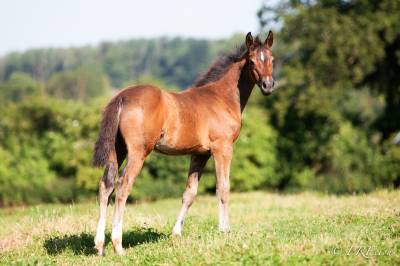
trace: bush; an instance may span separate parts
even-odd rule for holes
[[[256,105],[249,105],[243,113],[243,124],[241,132],[237,141],[234,147],[234,152],[231,169],[231,187],[233,191],[246,191],[263,188],[276,188],[280,182],[281,176],[277,175],[276,141],[277,135],[275,130],[269,125],[269,115],[266,110]]]
[[[323,175],[319,176],[319,181],[316,188],[318,188],[336,193],[369,192],[378,187],[389,187],[393,185],[393,180],[387,178],[386,173],[380,170],[385,167],[384,158],[379,149],[379,147],[375,147],[369,143],[366,136],[363,132],[356,129],[349,123],[343,123],[340,128],[337,134],[334,135],[326,150],[326,160],[325,164],[327,168]]]
[[[56,178],[55,174],[50,171],[48,162],[43,156],[39,150],[31,147],[19,147],[12,152],[12,154],[0,147],[0,177],[0,206],[4,206],[18,204],[30,204],[53,201],[57,196],[52,193],[52,186]]]
[[[338,193],[367,192],[379,187],[392,187],[400,182],[400,155],[399,148],[386,141],[382,146],[374,130],[364,130],[364,123],[371,125],[376,118],[372,113],[360,117],[360,113],[364,111],[363,103],[352,108],[353,97],[359,97],[359,94],[341,94],[337,91],[312,87],[299,91],[289,87],[266,99],[257,96],[256,92],[243,114],[243,125],[241,133],[235,145],[231,171],[231,191],[245,191],[257,189],[269,189],[292,190],[314,189]],[[67,202],[81,200],[96,196],[99,180],[104,169],[96,169],[91,166],[93,144],[97,136],[101,115],[101,107],[106,104],[107,99],[99,99],[90,103],[74,102],[54,98],[31,97],[17,103],[10,102],[0,108],[0,205],[29,204],[41,202]],[[189,165],[189,156],[170,157],[153,153],[147,159],[134,187],[130,198],[134,200],[154,200],[165,197],[181,196],[185,187]],[[200,183],[199,192],[215,193],[214,160],[210,158]],[[347,103],[339,109],[340,103]],[[363,99],[369,99],[368,95]]]
[[[277,147],[278,171],[282,176],[279,188],[285,190],[314,189],[338,193],[368,192],[380,187],[393,187],[400,175],[396,166],[398,148],[388,144],[381,146],[381,135],[372,126],[377,120],[383,110],[384,103],[366,91],[350,89],[345,92],[339,88],[327,88],[310,86],[297,91],[294,87],[288,86],[283,88],[270,100],[266,100],[266,105],[272,112],[272,124],[278,131]]]
[[[78,173],[82,173],[83,169],[91,164],[91,153],[93,142],[99,122],[99,116],[100,108],[93,105],[86,106],[76,103],[48,98],[40,98],[36,97],[28,99],[17,104],[10,103],[0,108],[0,115],[4,118],[0,122],[0,144],[1,154],[5,159],[0,162],[1,173],[0,205],[6,205],[26,203],[49,202],[61,201],[65,202],[74,200],[78,195],[77,191],[86,187],[76,181]]]
[[[335,95],[336,91],[314,87],[299,89],[291,86],[287,86],[279,89],[275,95],[266,101],[266,107],[271,111],[272,123],[277,132],[277,148],[278,172],[281,176],[278,188],[283,189],[299,189],[307,188],[309,181],[305,179],[311,179],[313,175],[311,172],[317,173],[322,171],[324,152],[332,137],[338,130],[343,120],[337,108]]]

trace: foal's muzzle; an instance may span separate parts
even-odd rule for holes
[[[271,77],[266,77],[262,78],[260,83],[259,86],[261,90],[261,92],[265,95],[269,95],[273,92],[275,83],[274,79]]]

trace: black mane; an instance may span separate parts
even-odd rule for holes
[[[226,73],[230,66],[232,64],[238,61],[243,58],[244,54],[247,53],[247,48],[245,43],[244,43],[232,51],[221,56],[216,60],[214,62],[205,73],[199,75],[194,82],[193,87],[199,87],[218,80]],[[261,42],[258,36],[255,39],[254,43],[256,46],[260,46]]]

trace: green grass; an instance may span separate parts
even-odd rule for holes
[[[283,195],[259,192],[232,195],[230,207],[231,232],[226,235],[217,231],[217,203],[215,198],[210,196],[198,197],[191,209],[184,225],[182,237],[172,237],[170,233],[180,206],[180,199],[171,199],[150,203],[128,205],[124,218],[124,235],[123,244],[126,250],[126,255],[121,257],[114,254],[110,240],[110,220],[112,212],[109,207],[106,250],[106,257],[96,257],[93,245],[98,209],[96,203],[69,205],[44,205],[26,208],[4,209],[0,210],[0,264],[9,265],[48,265],[111,265],[134,264],[163,265],[182,264],[203,265],[207,264],[282,265],[318,265],[322,264],[339,265],[400,265],[400,191],[380,191],[367,195],[337,197],[310,193],[304,193],[293,195]]]

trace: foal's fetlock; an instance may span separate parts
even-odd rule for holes
[[[104,243],[101,241],[96,241],[95,243],[95,247],[97,251],[97,253],[99,256],[103,256],[105,255],[104,250]]]
[[[122,241],[119,239],[113,239],[112,241],[115,253],[118,255],[124,255],[125,253],[125,252],[122,246]]]
[[[181,236],[182,231],[181,227],[179,227],[175,225],[172,231],[172,236]]]
[[[230,231],[230,226],[225,224],[221,225],[219,225],[219,231],[225,233],[229,233]]]

